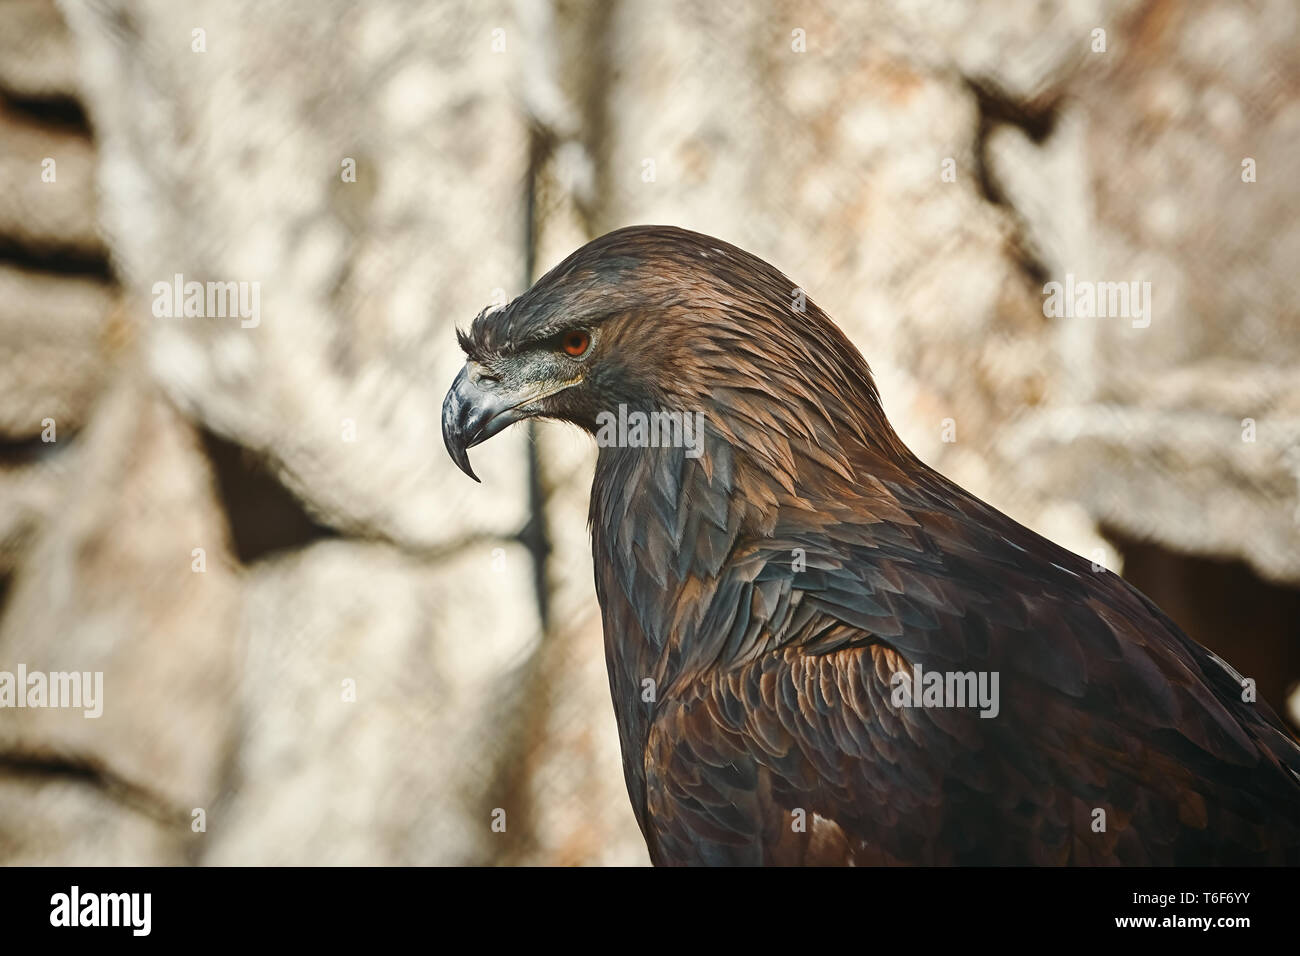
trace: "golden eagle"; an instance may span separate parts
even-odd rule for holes
[[[580,248],[507,307],[478,317],[459,339],[468,359],[443,404],[443,436],[453,460],[473,478],[466,451],[520,419],[543,417],[571,422],[596,435],[600,447],[590,500],[590,525],[609,676],[630,800],[655,864],[1180,864],[1300,862],[1300,748],[1265,704],[1246,701],[1241,674],[1187,637],[1139,590],[1014,522],[925,465],[902,444],[885,416],[866,361],[834,323],[773,266],[721,240],[671,227],[645,226],[617,230]]]

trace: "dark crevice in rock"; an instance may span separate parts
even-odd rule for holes
[[[115,802],[164,824],[188,826],[189,814],[182,809],[170,806],[157,794],[147,788],[122,777],[97,761],[72,755],[28,752],[0,753],[0,776],[13,779],[46,780],[61,780],[91,786]]]
[[[113,283],[114,277],[107,251],[101,246],[61,242],[56,239],[37,243],[8,235],[0,235],[0,263],[31,271],[96,278]],[[91,137],[91,129],[87,116],[80,102],[74,97],[62,95],[32,96],[17,94],[11,91],[0,91],[0,112],[6,124],[42,133]]]
[[[32,122],[89,137],[93,137],[93,130],[87,113],[79,100],[70,95],[25,95],[7,91],[0,94],[0,99],[6,109]]]
[[[987,202],[1005,208],[1019,221],[1019,214],[997,181],[990,166],[988,151],[988,140],[997,125],[1011,125],[1019,129],[1035,144],[1041,144],[1053,133],[1058,117],[1059,95],[1028,103],[1018,102],[992,85],[967,78],[966,85],[976,101],[979,116],[974,146],[975,176],[981,194]],[[1022,238],[1010,251],[1021,270],[1036,287],[1040,287],[1050,279],[1050,270],[1032,252]]]
[[[1059,95],[1041,98],[1028,102],[1018,102],[999,89],[987,83],[966,78],[966,86],[975,98],[980,116],[980,127],[977,131],[977,145],[982,146],[989,130],[999,123],[1012,125],[1022,130],[1034,144],[1042,144],[1054,131],[1061,99]],[[983,159],[983,150],[979,149],[978,158]]]
[[[17,438],[0,435],[0,466],[17,467],[33,464],[50,459],[66,448],[76,435],[61,428],[58,441],[45,442],[39,434],[28,437]]]
[[[203,429],[202,437],[205,450],[216,476],[219,495],[237,558],[242,564],[249,564],[278,551],[300,548],[320,540],[339,537],[337,531],[319,523],[308,514],[299,500],[270,473],[264,462],[243,446]]]
[[[49,273],[65,276],[98,279],[108,283],[116,283],[109,258],[106,252],[100,249],[88,249],[83,246],[55,244],[36,244],[18,241],[12,236],[0,235],[0,263],[28,271]]]

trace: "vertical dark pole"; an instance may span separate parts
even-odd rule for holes
[[[537,424],[531,419],[527,424],[528,494],[528,521],[519,534],[519,540],[528,550],[532,558],[535,595],[543,638],[549,630],[549,595],[547,585],[547,561],[550,549],[545,522],[543,484],[537,442]],[[524,288],[529,288],[535,279],[537,234],[537,180],[545,155],[545,136],[534,126],[529,134],[529,157],[524,202]]]

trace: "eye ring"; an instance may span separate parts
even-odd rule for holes
[[[591,346],[591,336],[586,330],[574,329],[563,334],[561,341],[561,348],[568,355],[575,358],[585,355]]]

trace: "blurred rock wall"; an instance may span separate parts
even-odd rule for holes
[[[918,454],[1021,521],[1114,567],[1136,546],[1233,563],[1256,603],[1300,587],[1300,355],[1296,186],[1286,161],[1300,145],[1296,8],[1287,2],[745,4],[520,2],[217,2],[0,0],[0,663],[2,669],[103,671],[104,716],[52,710],[0,710],[0,861],[11,863],[641,863],[646,857],[625,796],[604,669],[584,516],[594,448],[562,425],[512,430],[475,452],[476,486],[447,461],[438,432],[441,397],[460,363],[452,328],[513,295],[587,238],[632,222],[666,222],[715,234],[774,262],[844,326],[874,366],[891,419]],[[1150,320],[1048,317],[1043,287],[1066,278],[1151,282]],[[156,284],[183,281],[258,283],[257,315],[158,316]],[[1282,648],[1300,646],[1294,615],[1262,615]],[[1259,645],[1257,633],[1216,634],[1220,653]],[[1298,675],[1278,672],[1274,703]]]

